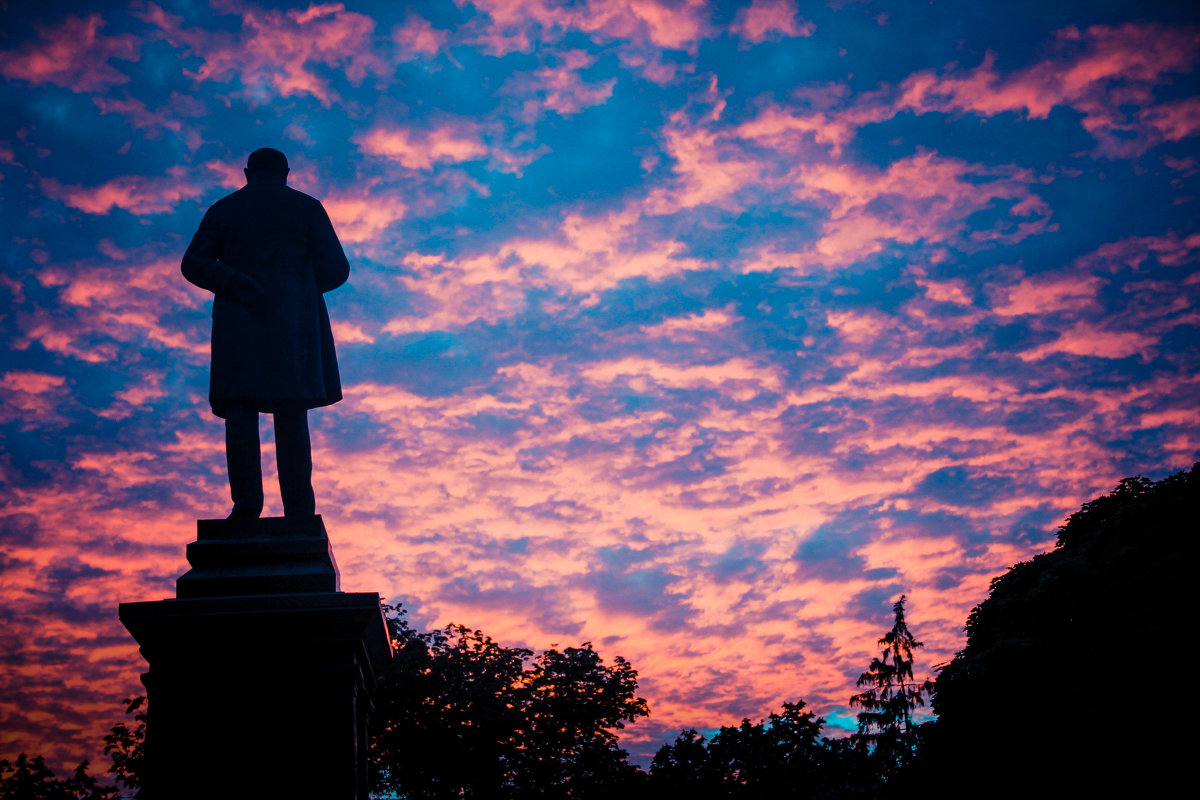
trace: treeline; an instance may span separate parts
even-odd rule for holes
[[[917,733],[911,716],[931,687],[912,678],[912,651],[921,646],[906,628],[903,597],[894,604],[894,626],[878,641],[882,651],[859,680],[860,692],[850,702],[862,708],[859,732],[847,740],[822,737],[823,720],[804,710],[804,702],[789,703],[763,721],[722,728],[709,739],[690,729],[659,750],[647,772],[630,765],[615,732],[650,711],[637,695],[637,672],[623,658],[606,665],[589,643],[563,650],[551,649],[534,656],[531,650],[503,647],[482,632],[455,625],[430,633],[418,633],[408,625],[403,609],[389,607],[388,622],[398,652],[375,699],[378,723],[371,746],[374,785],[382,796],[409,798],[631,798],[669,795],[703,798],[836,797],[877,791],[913,758]]]
[[[397,650],[378,694],[370,753],[374,784],[379,798],[723,798],[1159,796],[1182,777],[1190,738],[1172,734],[1190,712],[1167,688],[1180,684],[1190,612],[1184,593],[1191,585],[1190,542],[1198,528],[1199,465],[1160,481],[1126,478],[1110,493],[1086,504],[1060,528],[1054,550],[1018,564],[992,581],[988,597],[970,613],[965,647],[929,683],[912,675],[913,651],[922,647],[905,622],[903,596],[893,606],[892,627],[883,635],[850,703],[859,710],[857,733],[841,739],[822,736],[824,722],[797,700],[762,720],[722,728],[708,737],[687,729],[659,750],[647,771],[631,766],[616,737],[620,728],[650,712],[637,693],[637,672],[623,658],[606,663],[590,644],[539,652],[501,646],[482,632],[457,625],[428,633],[412,630],[402,608],[389,607],[388,624]],[[0,800],[110,800],[120,795],[88,775],[86,761],[69,778],[55,778],[40,758],[0,762]],[[115,778],[128,789],[137,790],[146,718],[137,699],[127,702],[134,724],[119,723],[105,740]],[[917,724],[912,715],[929,697],[936,720]]]

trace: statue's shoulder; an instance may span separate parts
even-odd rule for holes
[[[296,204],[312,208],[317,208],[321,207],[320,201],[313,197],[305,193],[290,187],[284,187],[290,201]]]

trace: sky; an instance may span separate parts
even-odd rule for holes
[[[0,2],[0,701],[0,758],[42,752],[51,762],[102,761],[102,739],[145,666],[116,615],[117,602],[171,597],[198,519],[228,514],[222,426],[207,404],[211,296],[182,279],[178,263],[207,206],[241,186],[246,154],[267,145],[287,153],[293,186],[322,200],[352,263],[349,284],[327,295],[346,399],[312,413],[316,494],[347,591],[373,591],[405,605],[419,628],[461,623],[533,650],[592,642],[603,658],[628,658],[653,713],[624,731],[622,742],[640,762],[685,726],[710,731],[803,699],[838,733],[855,727],[848,699],[904,593],[922,678],[962,648],[965,616],[1007,566],[1049,549],[1065,516],[1130,474],[1158,479],[1200,459],[1200,152],[1200,24],[1189,3],[631,0],[289,3],[254,0],[91,2]],[[280,514],[268,424],[264,424],[268,514]],[[1055,718],[1055,709],[1028,709],[1031,727]]]

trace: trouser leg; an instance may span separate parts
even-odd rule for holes
[[[311,447],[306,408],[275,411],[274,423],[279,481],[285,516],[313,515],[315,511],[315,499],[311,481]]]
[[[260,517],[263,505],[263,496],[257,411],[248,408],[236,407],[229,409],[226,418],[226,447],[227,463],[233,509],[230,517]]]

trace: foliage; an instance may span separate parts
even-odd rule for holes
[[[818,782],[821,771],[829,759],[820,736],[823,720],[803,710],[805,703],[784,703],[781,713],[771,713],[765,722],[752,726],[745,720],[737,727],[723,727],[714,736],[709,748],[710,760],[721,767],[723,782],[732,789],[731,796],[775,796],[786,793],[791,788],[802,789],[807,784]]]
[[[126,715],[133,715],[134,725],[132,729],[124,722],[117,723],[105,737],[105,753],[113,762],[108,772],[115,775],[116,782],[128,789],[140,789],[142,776],[144,771],[146,713],[142,708],[146,700],[145,696],[123,699]],[[132,796],[139,797],[140,791]]]
[[[860,773],[865,766],[864,754],[840,741],[820,737],[824,720],[805,710],[803,701],[783,704],[781,712],[755,724],[744,718],[738,726],[721,727],[709,740],[693,729],[682,730],[673,743],[664,745],[656,754],[650,768],[650,790],[660,796],[683,796],[705,800],[712,798],[816,798],[839,797],[853,793],[852,787],[863,782]]]
[[[850,706],[864,709],[858,715],[859,732],[853,737],[872,748],[872,756],[878,763],[879,772],[885,780],[907,766],[914,759],[917,744],[912,717],[913,710],[924,705],[924,697],[932,692],[932,681],[916,682],[913,673],[913,650],[923,647],[923,643],[916,640],[907,627],[904,610],[906,597],[902,595],[893,605],[894,625],[877,643],[882,655],[873,659],[867,671],[861,674],[857,682],[858,688],[872,687],[850,698]]]
[[[41,755],[29,760],[23,752],[14,762],[0,759],[0,800],[115,800],[120,797],[116,787],[100,786],[96,778],[87,774],[88,761],[81,762],[69,777],[61,779],[55,778],[53,771],[46,766]]]
[[[123,796],[117,787],[100,785],[98,779],[87,774],[88,760],[79,764],[68,779],[56,779],[41,755],[30,759],[22,752],[14,763],[0,759],[0,800],[115,800]],[[146,698],[141,696],[122,700],[126,713],[133,715],[134,725],[131,729],[125,722],[118,722],[105,737],[105,753],[113,763],[108,772],[115,775],[116,782],[127,789],[139,790],[144,753],[146,715],[142,708]],[[131,797],[139,797],[136,791]]]
[[[1166,697],[1168,665],[1178,664],[1190,603],[1184,591],[1194,580],[1190,555],[1200,509],[1200,468],[1200,464],[1155,483],[1141,477],[1123,479],[1111,493],[1083,505],[1060,529],[1056,549],[1019,564],[992,581],[989,597],[972,611],[966,624],[967,644],[938,675],[932,705],[939,718],[932,732],[930,770],[954,784],[971,782],[977,774],[993,774],[995,791],[1020,788],[1023,778],[1010,767],[1016,763],[1057,777],[1046,789],[1081,797],[1092,791],[1111,796],[1122,788],[1140,796],[1153,796],[1155,782],[1168,780],[1187,760],[1179,738],[1164,734],[1177,727],[1178,704]]]
[[[577,797],[604,796],[638,777],[618,746],[614,731],[649,712],[644,700],[636,696],[637,672],[621,657],[607,666],[589,643],[561,650],[551,649],[536,656],[526,648],[505,648],[480,631],[457,625],[422,634],[409,627],[403,608],[387,606],[389,627],[396,653],[377,693],[371,751],[375,787],[413,798],[468,797]]]

